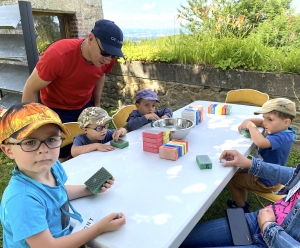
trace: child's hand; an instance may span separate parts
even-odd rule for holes
[[[112,135],[113,140],[117,141],[119,138],[120,137],[125,135],[127,131],[126,130],[125,128],[118,128],[120,129],[116,129],[114,133]]]
[[[147,120],[159,120],[160,119],[159,116],[158,116],[154,113],[149,113],[151,114],[146,114],[145,116]]]
[[[101,144],[98,144],[97,149],[99,151],[105,152],[114,150],[115,148],[113,146]]]
[[[98,226],[99,224],[99,229],[103,232],[107,232],[114,231],[126,224],[126,219],[124,214],[122,213],[121,212],[122,216],[120,218],[116,218],[118,217],[118,213],[111,213],[100,220],[97,224]]]
[[[163,115],[161,118],[161,119],[170,118],[168,115]]]
[[[113,178],[109,180],[108,179],[106,183],[104,183],[102,187],[101,188],[101,189],[99,193],[103,193],[104,192],[108,190],[106,189],[112,188],[110,187],[114,184],[114,180],[116,179]]]
[[[239,125],[238,130],[240,133],[242,129],[249,129],[250,126],[256,127],[256,126],[252,121],[248,120],[245,120]]]
[[[241,154],[238,151],[234,150],[224,150],[220,156],[220,158],[219,156],[220,161],[223,159],[227,160],[224,162],[222,162],[222,164],[224,167],[231,166],[239,166],[243,168],[250,168],[252,163],[252,161]]]

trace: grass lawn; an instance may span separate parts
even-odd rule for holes
[[[216,199],[215,201],[207,211],[200,221],[205,221],[217,218],[224,217],[225,215],[225,209],[227,208],[226,204],[226,200],[230,198],[231,199],[230,193],[227,186]],[[2,196],[3,192],[9,181],[11,176],[11,172],[14,166],[14,162],[8,158],[0,151],[0,172],[1,170],[0,179],[0,195]],[[289,157],[288,166],[294,166],[298,163],[300,163],[300,149],[293,149]],[[255,197],[251,192],[248,199],[251,206],[252,211],[259,209],[261,206]],[[2,240],[2,227],[0,233],[0,247],[3,247]],[[271,203],[266,200],[261,199],[265,206]]]

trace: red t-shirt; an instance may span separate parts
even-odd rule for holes
[[[79,109],[85,106],[90,101],[96,83],[104,73],[110,73],[115,63],[113,58],[110,63],[101,67],[97,67],[88,63],[83,57],[81,51],[81,43],[84,39],[63,39],[52,44],[42,55],[36,66],[37,71],[40,78],[45,81],[51,81],[51,83],[40,91],[41,101],[47,106],[53,108],[72,110]]]

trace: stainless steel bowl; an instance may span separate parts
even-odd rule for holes
[[[189,133],[194,124],[193,121],[187,119],[181,118],[167,118],[165,119],[161,119],[154,122],[152,124],[153,127],[158,128],[170,129],[170,133],[171,139],[184,139]]]

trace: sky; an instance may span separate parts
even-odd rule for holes
[[[187,6],[187,0],[119,0],[102,0],[103,8],[104,18],[114,21],[121,29],[130,29],[134,28],[147,29],[155,29],[168,28],[170,29],[179,28],[180,26],[176,17],[177,13],[178,13],[177,9],[180,8],[180,4]],[[300,0],[292,0],[292,6],[296,7],[297,11],[300,12]]]
[[[174,26],[180,26],[176,20],[177,8],[180,8],[180,3],[185,3],[187,0],[102,0],[103,8],[104,18],[114,21],[121,29],[130,28],[154,29],[161,28],[174,28]]]

